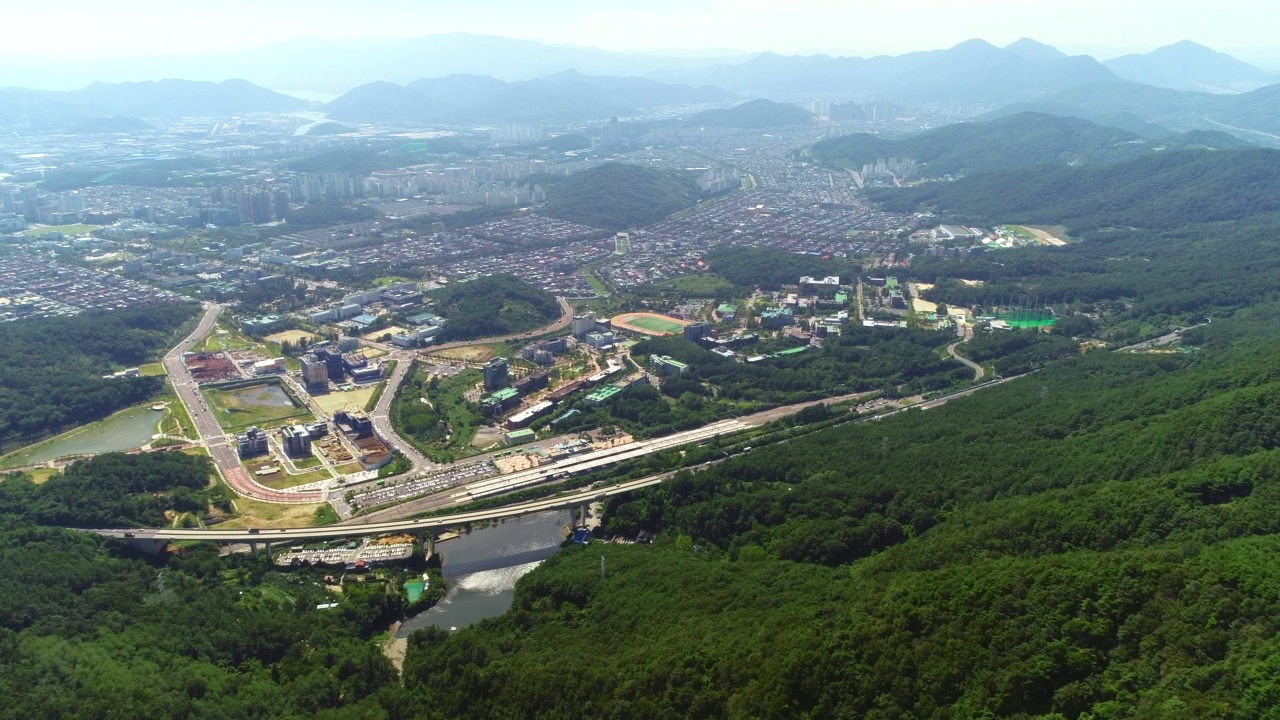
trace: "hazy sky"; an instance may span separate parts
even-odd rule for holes
[[[339,38],[408,37],[451,32],[490,34],[620,50],[716,49],[737,51],[818,52],[860,56],[946,47],[977,36],[1002,45],[1025,35],[1073,52],[1090,52],[1102,58],[1127,51],[1143,51],[1186,38],[1269,65],[1277,54],[1274,28],[1280,27],[1280,6],[1272,0],[887,0],[559,0],[369,0],[361,3],[350,0],[55,0],[51,2],[0,0],[0,15],[6,27],[0,55],[81,58],[206,52],[268,45],[300,37]]]

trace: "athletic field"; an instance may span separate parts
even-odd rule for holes
[[[610,323],[614,328],[656,336],[682,333],[684,328],[690,322],[655,313],[628,313],[611,318]]]

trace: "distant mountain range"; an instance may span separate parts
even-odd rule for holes
[[[822,141],[809,148],[809,155],[822,162],[840,164],[857,168],[882,158],[909,158],[921,163],[924,176],[969,175],[1043,165],[1081,166],[1140,158],[1158,151],[1191,147],[1222,149],[1248,147],[1248,143],[1223,133],[1169,134],[1158,143],[1133,133],[1080,119],[1035,113],[1021,113],[985,122],[973,122],[950,125],[895,140],[887,140],[874,135],[862,133]]]
[[[304,38],[262,48],[199,56],[110,58],[92,63],[49,60],[0,62],[0,86],[17,85],[62,89],[78,88],[97,80],[118,81],[180,77],[201,80],[220,80],[229,77],[244,77],[260,85],[286,91],[339,94],[370,82],[385,81],[405,85],[419,78],[466,74],[491,76],[506,81],[530,80],[569,70],[612,76],[644,76],[654,72],[701,68],[716,62],[739,62],[749,56],[683,57],[641,53],[612,52],[595,48],[550,45],[535,41],[462,33],[428,35],[406,40],[380,39],[334,40]]]
[[[1231,57],[1188,41],[1100,63],[1088,56],[1072,56],[1026,37],[1001,48],[981,40],[966,41],[948,49],[868,58],[764,54],[716,59],[619,53],[486,36],[452,34],[397,41],[338,42],[306,40],[214,58],[138,59],[68,65],[7,63],[0,67],[0,82],[11,79],[38,86],[69,67],[105,79],[123,75],[142,78],[161,72],[191,79],[117,83],[97,82],[73,91],[0,90],[0,126],[45,130],[124,128],[128,122],[83,124],[96,118],[155,118],[286,110],[304,107],[307,103],[262,87],[347,90],[324,108],[337,120],[356,122],[544,122],[593,120],[659,106],[731,104],[744,96],[862,98],[881,100],[960,100],[997,106],[1012,105],[1002,115],[1028,110],[1087,118],[1151,137],[1178,130],[1238,128],[1272,134],[1280,133],[1277,98],[1269,87],[1238,95],[1216,95],[1206,91],[1237,91],[1266,85],[1278,78]],[[209,82],[200,78],[230,74],[252,79]]]
[[[406,40],[342,40],[298,39],[270,47],[203,56],[117,58],[90,63],[7,59],[0,67],[0,84],[60,89],[80,88],[94,81],[156,80],[167,76],[209,81],[238,76],[272,89],[334,95],[377,80],[407,85],[418,79],[463,75],[489,76],[507,82],[533,80],[572,70],[597,76],[646,77],[674,84],[713,85],[744,94],[797,93],[867,93],[885,97],[962,98],[985,102],[1004,102],[1077,84],[1120,79],[1185,90],[1244,90],[1279,79],[1233,58],[1186,41],[1142,55],[1132,55],[1101,63],[1088,56],[1069,56],[1047,45],[1025,38],[1003,48],[975,39],[948,49],[869,58],[764,54],[681,57],[551,45],[534,41],[457,33],[432,35]]]
[[[740,64],[715,66],[702,71],[654,74],[662,79],[693,84],[711,84],[733,91],[755,94],[838,93],[873,95],[883,99],[903,98],[960,99],[981,102],[1004,102],[1056,91],[1081,84],[1114,81],[1117,76],[1093,58],[1085,56],[1070,57],[1026,40],[1003,49],[981,40],[970,40],[948,49],[869,58],[814,56],[803,57],[763,54]]]
[[[811,114],[797,106],[774,102],[766,99],[758,99],[727,109],[711,109],[696,114],[684,120],[686,125],[704,127],[722,127],[744,129],[759,129],[812,123],[814,119]]]
[[[164,80],[121,84],[98,82],[80,90],[65,92],[39,91],[11,88],[0,90],[0,125],[46,132],[63,131],[82,133],[131,131],[147,127],[139,118],[171,119],[189,116],[222,116],[252,112],[282,111],[307,107],[307,102],[262,88],[243,80],[228,80],[218,83],[182,80]]]
[[[1252,65],[1193,42],[1186,40],[1142,54],[1127,55],[1107,61],[1103,64],[1121,78],[1133,82],[1164,88],[1213,92],[1225,92],[1255,89],[1259,85],[1272,83],[1276,79]]]
[[[634,112],[637,108],[722,103],[736,99],[735,95],[714,87],[694,87],[664,83],[639,77],[592,76],[566,71],[540,79],[508,83],[489,76],[459,75],[417,80],[404,86],[383,82],[362,85],[324,106],[327,114],[337,119],[370,122],[399,121],[443,122],[537,122],[559,120],[601,118]]]

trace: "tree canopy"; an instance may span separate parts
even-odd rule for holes
[[[101,377],[123,367],[133,367],[155,359],[177,339],[177,333],[200,309],[193,303],[179,304],[158,304],[118,311],[89,313],[72,317],[30,320],[6,323],[0,335],[0,446],[31,439],[104,418],[115,412],[150,399],[164,387],[163,376],[105,379]]]
[[[468,281],[456,282],[432,294],[437,312],[448,320],[438,337],[443,341],[464,340],[518,333],[540,327],[560,317],[561,309],[555,297],[542,289],[525,284],[513,276],[504,274],[479,277]]]

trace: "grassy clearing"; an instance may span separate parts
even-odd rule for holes
[[[35,484],[42,484],[50,479],[50,478],[61,474],[61,470],[57,468],[53,468],[41,467],[23,471],[31,480]],[[4,481],[4,475],[0,474],[0,482]]]
[[[376,391],[376,386],[363,386],[347,391],[336,390],[330,393],[312,396],[313,402],[317,405],[327,414],[331,415],[337,411],[346,408],[352,408],[356,410],[362,410]]]
[[[328,469],[321,469],[295,475],[289,475],[282,472],[266,476],[255,476],[256,481],[267,487],[278,490],[291,488],[332,478],[332,475]]]
[[[85,235],[90,233],[98,227],[84,224],[73,224],[71,225],[52,226],[46,227],[29,229],[24,232],[25,236],[29,238],[36,238],[49,233],[60,232],[65,235],[70,236]]]
[[[200,347],[200,351],[207,352],[216,352],[224,350],[252,349],[261,346],[247,337],[234,335],[230,333],[221,333],[216,331],[207,337]]]
[[[583,273],[583,276],[594,291],[601,296],[606,296],[609,294],[608,290],[602,282],[594,273],[589,271]]]
[[[234,496],[232,503],[237,515],[216,526],[221,529],[308,527],[318,524],[318,514],[324,508],[332,509],[326,504],[305,504],[289,505],[261,502],[237,496],[228,488],[228,493]]]
[[[313,455],[303,458],[295,458],[291,459],[295,468],[302,470],[321,466],[321,460]]]
[[[193,422],[185,407],[170,390],[158,401],[166,404],[166,413],[159,426],[159,432],[168,435],[185,437],[189,439],[198,439],[195,431]]]
[[[140,376],[155,376],[164,375],[165,373],[162,363],[157,362],[141,365],[138,367]]]

